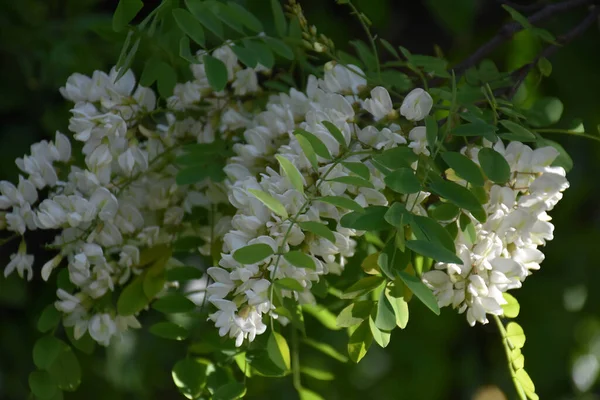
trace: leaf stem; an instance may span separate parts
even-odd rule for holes
[[[535,132],[540,133],[549,133],[562,134],[572,136],[576,136],[600,142],[600,137],[596,136],[583,132],[578,132],[570,130],[562,129],[553,129],[550,128],[546,129],[534,129]]]

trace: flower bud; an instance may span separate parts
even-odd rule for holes
[[[424,90],[420,88],[416,88],[409,93],[405,98],[400,109],[400,113],[407,119],[411,121],[419,121],[425,118],[431,110],[433,104],[433,100],[429,94]]]

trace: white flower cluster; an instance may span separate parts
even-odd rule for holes
[[[256,72],[267,70],[259,65],[256,69],[243,69],[227,44],[211,54],[224,62],[229,72],[231,91],[214,92],[210,89],[202,63],[192,65],[193,81],[177,85],[165,111],[156,109],[157,97],[151,89],[137,85],[133,73],[128,70],[119,80],[115,69],[108,74],[96,70],[91,77],[73,74],[60,91],[65,98],[75,103],[69,125],[74,140],[81,143],[84,160],[82,167],[76,167],[69,138],[58,131],[53,142],[42,141],[31,146],[31,154],[15,161],[22,172],[17,186],[7,181],[0,182],[0,211],[0,226],[24,239],[4,271],[6,277],[15,270],[22,276],[32,280],[34,257],[28,253],[24,237],[28,231],[43,229],[57,232],[54,242],[48,246],[61,250],[59,254],[42,267],[41,276],[45,281],[60,265],[65,265],[71,282],[76,288],[74,294],[58,288],[56,308],[64,314],[63,325],[73,328],[76,340],[87,332],[100,344],[107,345],[112,337],[130,328],[141,326],[134,315],[119,315],[111,302],[100,301],[144,271],[137,267],[145,249],[174,242],[180,234],[195,228],[183,216],[195,206],[205,206],[227,200],[220,185],[207,179],[195,185],[178,186],[175,179],[178,171],[172,160],[184,144],[213,142],[216,134],[225,134],[247,124],[251,113],[243,109],[238,96],[259,91]],[[175,112],[203,107],[205,119],[176,119]],[[223,113],[218,126],[211,119],[216,113]],[[47,189],[48,195],[42,201],[39,192]],[[165,118],[156,123],[151,120],[155,115]],[[229,225],[219,228],[224,234]]]
[[[423,274],[423,280],[434,292],[441,307],[451,305],[461,313],[466,311],[466,316],[470,325],[489,322],[485,314],[503,315],[502,305],[506,304],[503,293],[511,289],[520,288],[526,277],[539,268],[544,256],[538,247],[553,239],[553,228],[548,213],[562,197],[562,192],[569,187],[564,168],[550,166],[558,155],[558,151],[552,147],[533,149],[519,142],[510,142],[506,147],[499,141],[492,147],[504,157],[510,166],[511,178],[504,186],[487,182],[489,200],[484,206],[488,218],[484,224],[471,217],[474,230],[471,234],[459,230],[456,242],[456,252],[463,264],[436,263],[434,269]],[[476,163],[480,148],[472,147],[462,151]]]
[[[208,288],[209,300],[218,310],[209,316],[219,329],[220,336],[234,337],[239,347],[246,338],[251,341],[266,330],[265,315],[277,319],[271,285],[280,279],[291,278],[305,288],[302,292],[283,289],[282,295],[295,297],[300,303],[314,302],[310,287],[323,274],[341,272],[347,258],[354,254],[355,242],[352,238],[362,233],[340,226],[340,218],[350,210],[318,200],[322,196],[337,196],[352,199],[361,206],[388,204],[382,192],[385,187],[382,173],[367,160],[367,154],[373,149],[386,149],[406,144],[407,140],[398,125],[393,124],[379,130],[374,124],[358,127],[355,108],[368,111],[376,121],[396,113],[386,88],[378,87],[371,91],[371,97],[362,102],[357,95],[365,85],[364,74],[358,67],[327,66],[324,79],[309,78],[305,94],[295,90],[272,98],[265,111],[255,117],[255,124],[244,132],[247,143],[234,148],[237,154],[225,168],[232,182],[228,191],[230,203],[238,209],[232,220],[233,229],[224,236],[223,253],[218,267],[209,268],[208,273],[214,281]],[[432,108],[432,98],[423,89],[416,89],[408,95],[400,111],[408,120],[422,120]],[[273,255],[253,264],[241,264],[232,255],[237,249],[260,243],[271,246]],[[300,121],[299,128],[314,135],[325,147],[313,162],[308,158],[298,137],[293,134],[296,121]],[[360,187],[334,179],[352,175],[352,170],[340,162],[363,163],[369,169],[370,187]],[[315,269],[294,266],[284,255],[293,249],[301,249],[314,262]],[[276,171],[275,153],[294,167],[302,178],[300,187],[281,169]],[[303,229],[302,222],[328,224],[336,241],[313,234],[309,229]],[[284,205],[285,213],[275,212],[256,196],[258,190]],[[342,141],[331,133],[326,124],[332,124],[344,136]],[[416,141],[410,144],[415,150],[424,146]],[[261,161],[262,169],[257,169],[257,159]],[[426,194],[414,199],[425,200]]]

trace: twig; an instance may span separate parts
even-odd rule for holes
[[[548,4],[547,0],[542,0],[538,2],[533,4],[525,5],[519,4],[512,1],[504,0],[497,0],[498,3],[507,5],[508,6],[518,11],[523,12],[527,12],[525,13],[532,12],[538,10]]]
[[[547,58],[551,56],[562,47],[561,46],[569,43],[582,34],[594,24],[600,14],[600,7],[593,5],[588,15],[574,28],[565,34],[557,38],[556,42],[560,45],[553,44],[544,48],[532,62],[525,65],[514,71],[511,75],[515,81],[507,95],[508,98],[512,98],[529,73],[537,64],[541,58]]]
[[[472,66],[476,65],[500,45],[511,38],[518,32],[524,29],[522,25],[515,21],[512,21],[502,27],[494,37],[475,51],[472,55],[454,67],[456,74],[459,75]],[[560,3],[550,4],[528,18],[529,23],[534,25],[547,19],[555,15],[586,4],[592,3],[593,0],[570,0]]]

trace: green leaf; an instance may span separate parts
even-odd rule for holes
[[[409,313],[408,304],[404,297],[404,291],[403,289],[404,285],[400,281],[396,280],[394,282],[386,287],[384,291],[387,298],[394,309],[396,324],[399,328],[404,329],[407,325],[409,317]]]
[[[52,365],[59,355],[65,344],[53,336],[45,336],[37,340],[33,348],[33,359],[35,366],[41,370],[47,370]]]
[[[152,85],[156,80],[158,76],[160,67],[159,65],[161,61],[155,57],[150,57],[144,65],[144,68],[140,77],[139,83],[141,86],[148,87]]]
[[[384,179],[385,184],[392,190],[398,193],[407,194],[416,193],[421,190],[421,186],[420,182],[414,173],[412,169],[408,168],[400,168],[387,175]]]
[[[246,48],[254,53],[258,62],[264,67],[269,69],[273,67],[275,60],[272,52],[270,48],[261,41],[247,39],[243,39],[243,43]]]
[[[300,388],[299,393],[300,400],[324,400],[324,398],[312,391],[305,388]]]
[[[536,400],[539,398],[535,392],[535,386],[532,380],[528,374],[524,369],[520,369],[515,372],[515,379],[521,386],[528,398],[532,400]]]
[[[345,197],[339,196],[326,196],[315,199],[315,201],[319,201],[334,205],[343,209],[352,210],[356,212],[363,212],[366,210],[353,200]]]
[[[296,267],[309,269],[312,270],[316,270],[316,266],[313,258],[302,251],[294,250],[284,254],[284,259]]]
[[[245,34],[243,27],[243,22],[239,18],[239,16],[223,3],[215,1],[211,1],[209,4],[210,9],[217,18],[228,26],[235,31],[241,34]]]
[[[500,153],[490,148],[482,148],[478,153],[478,158],[481,166],[487,177],[494,182],[501,184],[505,183],[510,179],[511,171],[507,161]]]
[[[486,219],[486,213],[479,201],[468,189],[453,182],[446,181],[442,179],[432,179],[430,190],[439,196],[453,203],[459,207],[467,210],[471,212],[475,218],[484,223]]]
[[[405,205],[399,202],[393,203],[384,216],[384,219],[391,225],[398,229],[402,227],[406,223],[410,220],[411,215],[406,209]]]
[[[332,231],[324,224],[318,222],[310,221],[304,221],[302,222],[298,222],[298,224],[302,230],[311,232],[326,239],[335,244],[335,237]]]
[[[188,333],[187,329],[179,325],[172,322],[160,322],[155,324],[150,327],[149,331],[156,336],[166,339],[175,340],[179,341],[184,340],[188,337]]]
[[[282,278],[274,281],[275,285],[287,290],[291,290],[299,292],[304,292],[305,289],[299,281],[295,279],[291,278]]]
[[[331,346],[325,343],[318,342],[309,338],[303,338],[303,342],[313,348],[334,359],[343,363],[345,363],[348,361],[347,357],[340,353],[335,349]]]
[[[186,313],[194,310],[196,307],[194,303],[186,297],[180,294],[172,294],[158,299],[152,304],[152,308],[158,311],[166,314],[181,313]]]
[[[271,7],[274,19],[276,30],[280,37],[285,37],[287,30],[287,21],[281,6],[280,0],[271,0]]]
[[[368,321],[370,330],[374,340],[380,347],[385,348],[389,343],[391,338],[391,334],[382,330],[378,328],[372,317],[369,317]]]
[[[204,30],[202,26],[194,16],[188,11],[184,9],[178,8],[172,11],[173,16],[177,24],[183,32],[199,45],[203,47],[205,46],[205,39]]]
[[[507,302],[508,303],[501,306],[503,310],[504,314],[505,317],[510,318],[516,318],[518,315],[520,310],[520,306],[517,300],[513,296],[508,293],[504,292],[506,293],[503,293],[503,297]]]
[[[405,272],[401,271],[399,274],[400,278],[404,283],[413,293],[420,300],[430,309],[437,315],[441,313],[436,298],[430,289],[418,278]],[[407,242],[407,246],[411,242]]]
[[[399,54],[391,44],[386,40],[382,38],[379,38],[380,41],[386,50],[393,56],[398,59],[400,59],[400,55]]]
[[[271,360],[276,366],[285,371],[289,371],[291,367],[290,362],[290,354],[289,347],[285,339],[282,335],[278,333],[273,331],[269,337],[267,344],[267,352]]]
[[[350,358],[353,362],[358,363],[366,354],[372,342],[373,338],[369,325],[369,321],[365,320],[358,327],[352,334],[349,339],[348,346],[348,353]]]
[[[228,74],[227,69],[224,63],[220,60],[212,56],[208,55],[204,55],[203,57],[207,79],[212,88],[216,91],[222,91],[227,84],[228,80]]]
[[[358,301],[349,305],[342,310],[338,315],[336,319],[336,325],[339,327],[350,327],[358,324],[368,318],[372,311],[375,303],[369,299],[365,301]]]
[[[405,269],[411,261],[411,256],[410,252],[407,253],[400,250],[397,245],[396,237],[392,237],[385,245],[377,260],[378,265],[388,278],[393,280],[396,276],[396,272]]]
[[[295,135],[300,135],[306,138],[309,142],[317,155],[323,158],[327,159],[331,159],[332,157],[329,151],[326,146],[318,137],[311,133],[302,129],[296,129],[294,132]]]
[[[374,321],[377,328],[383,331],[390,331],[394,329],[396,325],[396,319],[394,310],[391,303],[386,296],[385,291],[381,291],[377,305],[377,309],[375,321]]]
[[[373,189],[374,188],[373,184],[369,181],[359,177],[355,176],[342,176],[334,178],[330,179],[327,179],[327,181],[342,183],[348,185],[352,185],[358,187],[364,187]]]
[[[56,382],[48,372],[44,371],[34,371],[29,374],[29,386],[32,393],[36,396],[41,399],[50,399],[55,396],[58,391],[58,387]]]
[[[528,123],[532,126],[537,128],[551,125],[557,123],[561,118],[564,108],[563,103],[558,98],[552,97],[543,97],[535,102],[532,107],[524,112]]]
[[[221,22],[214,14],[206,4],[201,0],[185,0],[185,4],[189,10],[198,21],[206,28],[217,36],[218,38],[223,39],[224,35],[223,26]]]
[[[214,393],[212,397],[213,400],[235,400],[240,399],[244,397],[246,393],[246,388],[243,383],[235,382],[231,382],[227,384],[218,388]]]
[[[523,348],[526,341],[526,337],[523,330],[521,326],[515,322],[510,322],[506,327],[506,338],[510,341],[512,348]]]
[[[502,120],[498,122],[511,132],[515,138],[522,138],[526,140],[535,140],[536,136],[532,132],[520,125],[516,123],[509,120]]]
[[[301,367],[300,370],[301,373],[318,380],[327,381],[331,381],[335,379],[335,375],[332,373],[328,371],[316,368],[310,367]]]
[[[412,149],[407,147],[396,147],[385,151],[379,155],[372,157],[375,161],[390,169],[394,170],[400,168],[410,168],[412,163],[418,160],[418,156],[414,153]]]
[[[573,161],[569,155],[563,147],[559,143],[546,139],[538,139],[537,143],[538,147],[551,146],[555,148],[559,153],[559,155],[552,164],[554,166],[559,166],[564,168],[568,173],[573,167]]]
[[[476,186],[483,186],[485,182],[484,177],[478,165],[464,155],[457,152],[446,152],[442,154],[442,158],[455,172],[458,176],[464,179],[468,182]]]
[[[414,85],[410,77],[404,73],[397,70],[389,70],[381,71],[381,82],[385,82],[387,86],[388,85],[400,91],[405,92],[409,91]]]
[[[428,210],[429,215],[435,219],[439,221],[449,221],[454,219],[459,215],[460,209],[453,204],[445,202],[439,202],[430,207]]]
[[[384,217],[389,208],[382,206],[371,206],[364,209],[364,212],[354,212],[346,214],[340,219],[340,225],[347,228],[369,231],[373,231],[387,229],[390,227]]]
[[[282,169],[292,184],[295,189],[301,193],[304,193],[303,179],[301,174],[295,165],[282,155],[276,155],[275,157],[278,161]]]
[[[234,44],[231,48],[241,62],[250,68],[255,68],[257,65],[257,60],[254,54],[251,50],[245,48]]]
[[[119,297],[117,303],[117,311],[119,315],[126,316],[133,315],[141,311],[148,305],[149,301],[144,292],[143,285],[144,275],[139,275],[130,283],[124,288]]]
[[[74,338],[74,327],[66,327],[65,332],[69,340],[73,347],[74,347],[85,354],[89,355],[93,354],[96,346],[96,342],[92,339],[88,332],[78,339]]]
[[[187,398],[192,400],[200,397],[207,382],[207,371],[210,364],[206,361],[198,359],[186,358],[177,362],[172,369],[172,378],[179,391]]]
[[[116,32],[122,31],[135,17],[138,13],[143,7],[143,2],[140,0],[120,0],[118,5],[113,16],[112,23],[113,30]]]
[[[501,6],[510,14],[512,18],[520,24],[525,29],[529,29],[533,28],[533,27],[526,17],[524,16],[513,8],[505,4]]]
[[[364,163],[356,162],[342,162],[341,164],[355,174],[363,178],[364,179],[369,180],[370,178],[370,173],[369,169]]]
[[[371,50],[371,47],[364,42],[360,40],[355,40],[348,43],[355,48],[357,54],[359,55],[360,59],[364,64],[367,70],[371,71],[375,71],[377,63],[376,61],[376,57]],[[353,62],[346,62],[346,64],[351,64],[349,63],[356,64]]]
[[[177,281],[181,282],[190,280],[201,279],[204,273],[199,269],[195,267],[189,266],[183,266],[181,267],[177,267],[166,270],[166,280],[172,282]]]
[[[270,195],[266,192],[254,189],[247,190],[251,193],[259,200],[268,208],[276,214],[286,219],[288,218],[288,214],[284,206],[281,202]]]
[[[345,139],[342,133],[336,125],[329,121],[323,120],[321,123],[325,126],[330,133],[341,146],[342,148],[346,148],[347,144]]]
[[[542,76],[547,77],[551,76],[552,70],[552,65],[550,61],[546,58],[542,57],[538,60],[537,65],[538,69],[542,75]]]
[[[294,134],[305,155],[315,170],[319,169],[318,168],[318,163],[317,159],[316,154],[311,144],[305,136],[298,134]]]
[[[150,268],[147,269],[143,275],[143,283],[142,285],[143,291],[147,299],[153,299],[159,292],[163,290],[166,281],[165,274],[165,266],[167,262],[171,255],[167,256],[164,256],[155,261]]]
[[[385,282],[384,278],[380,276],[369,276],[361,279],[357,282],[352,285],[341,294],[341,299],[352,299],[368,293],[378,288],[381,284]]]
[[[434,220],[428,217],[414,215],[411,219],[410,224],[414,234],[418,240],[424,240],[440,244],[451,252],[455,252],[455,245],[453,239],[444,227]]]
[[[246,9],[242,6],[233,1],[227,2],[227,7],[230,9],[231,13],[237,15],[238,19],[250,30],[256,33],[264,32],[263,26],[259,19]]]
[[[414,252],[441,262],[460,264],[462,264],[462,260],[459,258],[452,252],[447,249],[439,243],[422,240],[409,240],[411,241],[406,241],[405,245]]]
[[[253,264],[257,263],[274,254],[273,249],[269,245],[262,243],[257,243],[240,248],[233,252],[233,258],[242,264]]]
[[[157,81],[158,91],[163,98],[167,98],[172,96],[174,88],[177,82],[177,76],[176,72],[173,67],[165,62],[161,61],[156,65]]]
[[[179,53],[180,57],[192,64],[194,64],[199,63],[199,62],[196,57],[194,57],[191,53],[190,48],[190,44],[189,40],[187,36],[183,36],[180,40],[179,45]]]
[[[79,387],[81,380],[81,368],[78,360],[71,347],[65,344],[64,344],[61,351],[58,356],[50,367],[48,371],[58,385],[59,389],[67,391],[74,391]]]
[[[495,133],[498,129],[493,125],[488,124],[482,121],[478,120],[475,122],[464,124],[452,129],[452,134],[456,136],[482,136],[492,140],[490,141],[495,141]]]
[[[37,328],[40,332],[44,333],[49,331],[55,328],[59,323],[61,319],[61,314],[55,307],[54,303],[53,303],[46,306],[42,312],[38,320],[37,324]]]
[[[309,314],[318,320],[325,327],[330,330],[338,330],[341,328],[337,326],[336,320],[336,316],[330,311],[325,307],[321,305],[316,305],[306,304],[302,306],[303,311]]]
[[[436,120],[433,116],[428,116],[425,118],[426,130],[426,136],[429,147],[432,153],[434,152],[438,134],[438,124]]]
[[[285,43],[281,39],[273,38],[268,36],[260,37],[270,48],[273,52],[288,60],[294,60],[294,53],[292,49]]]

